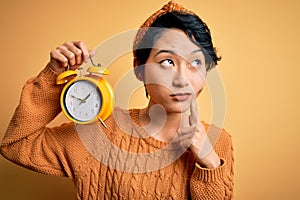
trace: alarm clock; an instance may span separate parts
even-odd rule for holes
[[[60,104],[63,112],[67,118],[76,123],[81,124],[86,124],[94,122],[98,120],[106,127],[104,121],[109,117],[113,110],[114,102],[114,95],[112,87],[108,81],[103,78],[103,75],[109,74],[109,71],[98,65],[97,66],[93,64],[94,65],[87,69],[88,74],[82,76],[82,68],[80,68],[80,73],[79,77],[75,70],[68,70],[58,75],[56,82],[58,84],[66,84],[63,88],[60,98]]]

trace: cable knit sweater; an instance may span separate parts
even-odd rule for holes
[[[131,134],[133,129],[139,134],[143,132],[138,119],[139,109],[133,109],[127,112],[116,108],[116,112],[128,117],[132,120],[124,123],[129,125],[124,128],[119,127],[117,121],[121,119],[112,114],[106,121],[107,129],[100,124],[96,126],[102,134],[92,132],[87,129],[78,127],[73,123],[66,123],[56,127],[46,127],[61,111],[59,100],[62,87],[55,84],[56,74],[47,66],[38,76],[29,80],[25,85],[22,91],[20,102],[10,123],[1,145],[1,154],[13,162],[35,171],[47,174],[68,177],[73,181],[77,191],[77,199],[176,199],[180,200],[187,199],[232,199],[233,191],[233,149],[230,135],[222,129],[213,128],[221,131],[217,141],[214,147],[222,161],[222,165],[215,169],[209,169],[201,168],[196,162],[192,152],[188,149],[170,162],[166,162],[165,156],[161,156],[160,160],[151,160],[151,156],[133,159],[126,155],[130,153],[134,155],[142,155],[160,150],[168,145],[151,137],[137,137]],[[108,141],[112,145],[105,145],[100,137]],[[212,126],[205,124],[207,130]],[[103,155],[108,155],[105,159]]]

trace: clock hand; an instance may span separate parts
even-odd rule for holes
[[[79,104],[80,106],[82,103],[86,103],[86,101],[90,96],[92,92],[92,91],[83,99],[82,100]]]
[[[85,101],[90,97],[91,93],[91,91],[83,100]]]
[[[85,102],[86,101],[73,95],[71,95],[71,97],[76,99],[80,101],[80,103],[79,106],[80,104]]]

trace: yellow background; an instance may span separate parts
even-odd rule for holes
[[[300,133],[299,127],[300,99],[298,78],[300,73],[299,58],[300,30],[299,26],[300,16],[300,2],[296,0],[254,0],[250,1],[230,0],[191,0],[187,1],[179,0],[177,1],[196,12],[209,26],[212,32],[214,42],[223,58],[218,67],[222,76],[226,93],[227,113],[225,123],[225,129],[232,134],[235,148],[235,199],[249,200],[258,199],[299,199],[300,175],[299,171]],[[1,103],[0,138],[2,138],[18,102],[22,86],[27,79],[35,75],[42,69],[49,59],[49,52],[64,41],[75,40],[84,40],[91,49],[112,35],[138,27],[147,17],[168,1],[164,0],[129,0],[125,1],[81,0],[64,1],[58,0],[39,1],[35,0],[20,1],[15,0],[5,1],[1,0],[0,5],[1,83]],[[41,175],[15,165],[0,157],[0,198],[5,200],[26,199],[75,199],[75,190],[71,182],[64,178]],[[205,107],[204,103],[211,104],[205,93],[201,105],[204,120],[209,120],[209,106]],[[124,59],[122,69],[131,69],[131,59]],[[140,105],[145,101],[142,89],[139,93],[142,98],[131,105]]]

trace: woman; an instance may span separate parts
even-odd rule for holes
[[[77,199],[232,199],[233,189],[233,153],[230,135],[222,129],[214,128],[218,134],[218,141],[212,142],[206,132],[211,126],[200,122],[197,109],[196,97],[200,94],[204,86],[206,74],[219,60],[213,47],[209,30],[205,23],[194,13],[171,1],[147,20],[142,26],[136,37],[134,45],[134,65],[137,78],[144,82],[146,92],[149,97],[149,102],[147,107],[143,109],[132,109],[127,112],[118,108],[113,113],[105,122],[107,128],[102,127],[100,123],[93,124],[96,128],[91,131],[85,126],[77,126],[73,123],[68,123],[52,128],[45,127],[50,122],[60,113],[61,109],[58,103],[62,87],[55,84],[56,77],[69,65],[74,70],[79,68],[86,59],[93,54],[89,52],[84,42],[67,42],[52,51],[49,64],[40,73],[37,77],[30,80],[26,83],[23,89],[20,103],[11,121],[1,145],[1,154],[8,159],[32,170],[47,174],[69,177],[74,183],[77,189]],[[103,142],[107,139],[111,145]],[[104,160],[105,150],[108,156]],[[102,133],[106,137],[99,137]],[[163,153],[156,153],[163,149]]]

